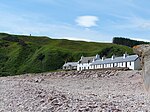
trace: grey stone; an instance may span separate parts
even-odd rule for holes
[[[141,45],[134,47],[134,52],[138,54],[141,58],[141,62],[143,73],[142,71],[143,75],[143,80],[145,87],[146,90],[149,91],[150,91],[150,44],[144,44],[146,45]]]

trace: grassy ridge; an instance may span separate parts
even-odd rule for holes
[[[19,35],[13,35],[2,33],[0,33],[0,76],[11,75],[26,73],[44,72],[47,71],[59,69],[61,68],[65,61],[78,61],[82,55],[87,56],[92,56],[98,54],[102,55],[100,56],[106,55],[104,56],[109,57],[114,54],[119,56],[123,54],[124,52],[128,52],[129,54],[133,53],[132,49],[126,46],[123,46],[110,43],[99,43],[93,42],[75,41],[63,39],[53,39],[46,37],[27,36]]]

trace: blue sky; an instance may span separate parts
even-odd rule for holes
[[[21,34],[30,35],[28,34],[43,36],[48,36],[52,38],[64,38],[76,40],[94,41],[101,42],[111,42],[113,37],[125,37],[139,40],[143,40],[150,41],[150,9],[149,11],[150,4],[150,0],[143,0],[145,1],[139,0],[0,0],[0,32],[3,32],[15,34]]]

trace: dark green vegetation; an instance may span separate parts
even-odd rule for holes
[[[146,42],[142,41],[132,40],[127,38],[119,37],[114,37],[113,40],[114,45],[115,44],[128,46],[131,47],[142,44],[150,44],[150,42]]]
[[[83,41],[74,41],[62,39],[53,39],[46,37],[25,36],[21,35],[13,35],[2,33],[0,33],[0,76],[12,75],[19,74],[28,73],[43,72],[60,69],[66,60],[67,61],[78,61],[82,55],[87,56],[92,56],[98,54],[102,55],[100,56],[106,55],[104,56],[109,57],[113,54],[118,55],[118,56],[123,54],[123,53],[127,52],[131,55],[133,53],[132,49],[126,46],[119,45],[108,43],[85,42]]]

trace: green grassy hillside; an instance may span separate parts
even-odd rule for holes
[[[19,35],[12,35],[4,33],[0,33],[0,76],[12,75],[19,74],[27,73],[44,72],[59,69],[61,68],[65,61],[78,61],[82,55],[85,56],[92,56],[98,54],[102,55],[100,56],[106,55],[104,56],[109,57],[113,54],[118,55],[118,56],[123,54],[124,52],[128,52],[129,54],[133,53],[132,49],[126,46],[123,46],[110,43],[102,43],[90,42],[78,41],[74,41],[63,39],[53,39],[46,37],[27,36]]]

